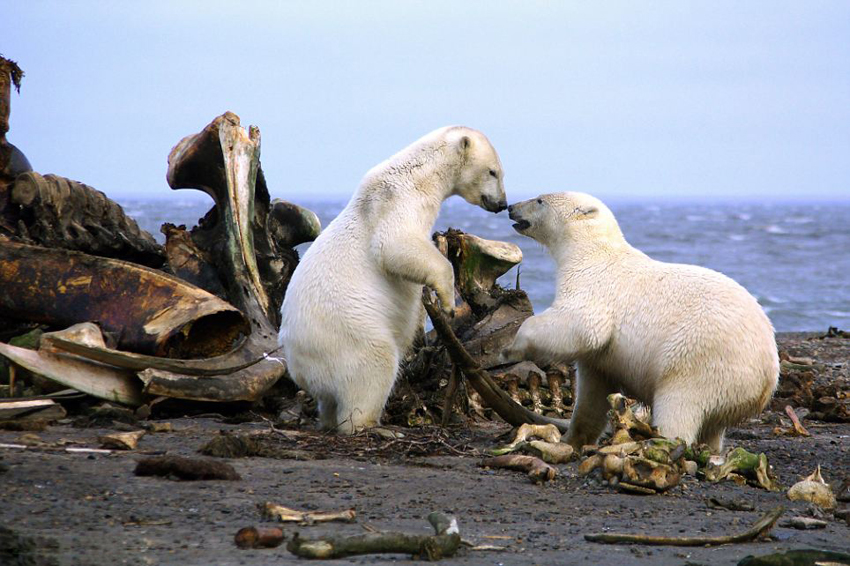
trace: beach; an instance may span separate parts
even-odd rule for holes
[[[275,549],[240,550],[232,539],[242,526],[276,524],[262,518],[256,505],[271,502],[306,511],[335,511],[356,508],[357,520],[354,524],[281,525],[286,536],[360,535],[370,529],[428,534],[427,514],[437,510],[456,516],[463,540],[500,550],[462,550],[450,564],[554,564],[583,563],[664,564],[735,564],[746,556],[800,548],[845,551],[850,524],[828,515],[825,529],[801,530],[777,526],[767,541],[709,547],[606,545],[585,541],[584,534],[612,532],[676,536],[727,535],[744,531],[764,513],[782,504],[787,510],[782,518],[811,514],[810,503],[788,501],[785,490],[819,466],[837,494],[850,478],[850,424],[801,419],[811,437],[778,436],[773,430],[787,421],[782,410],[790,398],[776,397],[769,410],[729,431],[726,445],[765,453],[784,489],[778,493],[729,481],[712,483],[689,476],[667,494],[646,496],[621,493],[577,475],[577,462],[558,465],[558,477],[544,485],[533,484],[523,473],[479,468],[482,453],[503,442],[511,427],[493,422],[453,426],[444,432],[433,427],[397,429],[408,436],[393,440],[366,433],[349,439],[326,437],[307,426],[277,428],[289,458],[252,457],[228,459],[242,480],[183,482],[132,474],[142,453],[198,456],[198,450],[222,431],[242,433],[270,431],[270,424],[255,412],[175,418],[153,414],[153,422],[171,422],[172,432],[146,434],[136,451],[95,454],[62,452],[62,446],[98,447],[97,438],[107,433],[139,428],[143,423],[75,428],[76,415],[40,433],[0,431],[0,444],[27,444],[28,448],[0,448],[3,501],[0,516],[6,548],[16,544],[22,564],[215,564],[219,565],[293,563],[296,559],[282,546]],[[779,351],[796,358],[812,358],[815,388],[834,386],[846,396],[850,390],[850,338],[820,338],[825,333],[782,333],[778,335]],[[340,560],[336,563],[407,563],[404,555],[370,555]],[[711,499],[744,503],[751,511],[733,511],[713,506]],[[308,448],[314,459],[298,459],[298,447]]]

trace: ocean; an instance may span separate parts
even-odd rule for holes
[[[667,262],[696,264],[719,271],[738,281],[758,299],[778,331],[825,331],[831,326],[850,330],[850,203],[774,203],[618,202],[605,202],[613,211],[627,240],[634,246],[656,259]],[[548,307],[554,297],[555,265],[543,247],[532,240],[515,233],[506,212],[494,216],[455,197],[444,203],[434,230],[452,227],[483,237],[516,243],[525,256],[519,267],[521,287],[529,294],[537,313]],[[174,199],[118,199],[127,213],[161,242],[165,239],[158,229],[164,221],[193,227],[211,206],[211,201],[183,197],[177,193]],[[325,227],[342,209],[348,200],[306,198],[302,200],[288,199],[314,211]],[[516,267],[500,279],[501,285],[512,288],[516,283]]]

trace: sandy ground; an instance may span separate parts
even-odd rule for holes
[[[285,549],[241,550],[232,543],[235,532],[243,526],[271,524],[261,518],[256,505],[269,501],[304,510],[357,509],[357,523],[283,527],[288,536],[297,530],[303,537],[365,533],[364,527],[426,534],[431,530],[424,517],[437,509],[458,517],[463,538],[475,544],[502,546],[503,551],[465,551],[448,562],[460,564],[734,564],[747,555],[801,548],[849,551],[850,526],[829,516],[826,529],[806,531],[776,527],[772,540],[747,544],[691,548],[605,545],[584,541],[584,534],[607,531],[667,535],[726,535],[745,530],[763,513],[781,504],[788,508],[783,518],[807,514],[807,504],[788,501],[784,494],[728,483],[712,484],[689,477],[665,495],[642,496],[617,493],[578,477],[575,462],[559,466],[560,475],[548,485],[533,485],[522,473],[481,469],[474,451],[494,447],[509,427],[493,425],[449,434],[447,444],[458,446],[465,455],[454,455],[448,449],[433,457],[393,451],[392,439],[375,440],[385,452],[352,451],[348,456],[306,461],[255,457],[229,460],[241,476],[241,481],[181,482],[132,474],[140,453],[74,454],[42,449],[0,449],[0,494],[0,544],[23,543],[14,563],[75,565],[110,564],[250,565],[291,563],[298,560]],[[782,484],[789,486],[821,464],[826,480],[837,483],[850,475],[850,425],[803,420],[813,437],[803,438],[774,436],[775,414],[768,413],[729,432],[727,444],[766,453]],[[175,431],[146,435],[138,450],[191,456],[220,430],[245,432],[269,429],[264,421],[231,426],[214,417],[170,419]],[[848,338],[807,343],[804,335],[786,335],[779,340],[794,355],[813,355],[846,377]],[[69,439],[78,445],[97,447],[97,437],[113,430],[59,425],[35,434],[47,444]],[[709,507],[708,497],[735,498],[752,504],[754,511],[731,511]],[[372,555],[337,561],[341,563],[396,563],[410,561],[405,555]],[[23,433],[0,430],[0,443],[16,443]]]

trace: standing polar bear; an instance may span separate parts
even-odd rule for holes
[[[756,300],[740,285],[720,273],[697,266],[665,263],[653,260],[627,243],[613,214],[601,201],[583,193],[546,194],[508,207],[516,230],[546,246],[557,263],[557,288],[554,303],[541,314],[525,320],[504,357],[510,359],[577,361],[578,372],[576,404],[566,441],[575,447],[594,443],[606,425],[607,395],[621,391],[651,406],[655,426],[667,437],[707,443],[712,450],[720,452],[726,427],[759,412],[767,404],[777,384],[779,363],[773,327]]]
[[[421,291],[424,284],[435,290],[446,312],[454,310],[454,269],[431,242],[430,234],[443,201],[454,194],[495,214],[507,208],[500,157],[482,133],[465,127],[448,127],[434,131],[369,171],[345,209],[335,218],[310,247],[292,276],[282,307],[282,323],[279,337],[293,379],[317,399],[322,428],[348,433],[377,424],[395,381],[401,357],[406,353],[422,323]]]

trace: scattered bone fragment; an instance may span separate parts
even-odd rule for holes
[[[358,555],[384,553],[395,554],[407,554],[419,559],[437,560],[453,556],[462,542],[456,520],[441,513],[434,512],[427,517],[436,534],[431,535],[417,535],[394,532],[371,532],[361,535],[345,537],[326,537],[312,540],[301,538],[297,532],[287,545],[289,551],[299,557],[326,560]]]
[[[545,462],[551,464],[560,464],[569,462],[572,458],[574,451],[573,447],[568,444],[560,442],[556,443],[538,440],[534,440],[527,443],[526,450],[539,457]]]
[[[547,442],[554,443],[560,443],[561,439],[561,433],[554,425],[550,424],[539,425],[526,423],[521,425],[518,429],[513,441],[507,446],[513,448],[520,443],[526,441],[530,438],[538,438]]]
[[[628,437],[632,440],[642,440],[661,436],[655,428],[648,422],[640,419],[635,413],[636,403],[619,393],[615,393],[608,396],[608,402],[611,409],[609,412],[610,419],[613,429],[616,431],[624,430],[628,433]]]
[[[815,471],[803,480],[793,485],[788,491],[787,495],[790,500],[795,501],[805,501],[813,503],[824,509],[834,509],[837,505],[836,498],[831,487],[824,479],[821,474],[820,466],[818,465]]]
[[[345,522],[354,522],[356,519],[356,511],[352,509],[334,512],[307,512],[299,511],[280,505],[268,502],[259,506],[262,514],[265,518],[275,520],[281,522],[294,522],[305,525],[309,525],[317,523],[338,521]]]
[[[538,483],[553,480],[557,475],[557,469],[548,464],[536,457],[518,454],[508,454],[484,459],[480,464],[481,467],[497,468],[502,468],[525,472],[533,482]]]
[[[145,434],[145,430],[139,431],[120,433],[116,433],[100,436],[98,440],[103,448],[107,449],[126,450],[136,450],[139,441]]]
[[[784,410],[787,416],[791,419],[792,425],[790,429],[780,427],[776,427],[773,432],[779,436],[783,435],[790,436],[798,436],[807,437],[811,436],[809,432],[805,428],[800,421],[794,409],[790,405],[786,405]]]
[[[173,426],[171,422],[151,422],[146,425],[147,430],[152,433],[162,433],[173,432]]]
[[[274,548],[280,546],[285,539],[285,536],[281,528],[275,527],[257,527],[251,526],[240,529],[236,534],[234,538],[235,544],[240,548],[246,549],[261,548]]]
[[[706,469],[706,479],[715,482],[729,478],[739,483],[739,478],[747,479],[769,491],[780,491],[780,487],[765,454],[753,454],[738,446],[727,454],[722,464],[716,465],[710,462]]]

